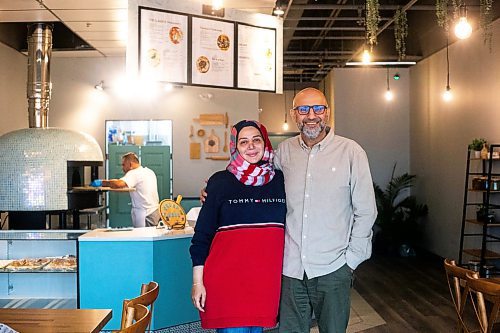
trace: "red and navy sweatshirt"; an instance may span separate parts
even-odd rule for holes
[[[209,179],[207,186],[208,195],[198,217],[190,250],[193,266],[204,265],[203,281],[207,292],[205,311],[200,313],[203,328],[218,328],[252,326],[271,327],[276,325],[279,302],[283,256],[286,203],[283,173],[278,170],[270,182],[262,186],[245,185],[238,181],[235,176],[228,171],[224,170],[216,173]]]

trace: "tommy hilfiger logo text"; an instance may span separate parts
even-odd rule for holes
[[[283,198],[270,198],[258,199],[248,198],[246,199],[230,199],[228,200],[229,204],[235,204],[254,203],[286,203],[286,200]]]

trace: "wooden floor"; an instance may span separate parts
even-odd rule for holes
[[[388,324],[365,330],[364,333],[376,333],[389,332],[393,333],[406,332],[456,332],[456,314],[450,299],[442,259],[428,255],[420,255],[414,258],[402,258],[394,256],[374,255],[370,260],[362,264],[355,272],[355,278],[354,287],[359,293]]]

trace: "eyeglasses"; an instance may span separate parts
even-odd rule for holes
[[[312,109],[315,115],[319,115],[323,114],[328,107],[325,105],[302,105],[292,108],[295,110],[301,115],[305,115],[309,114],[310,110]]]

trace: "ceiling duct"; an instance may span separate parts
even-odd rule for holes
[[[51,94],[50,65],[52,46],[52,26],[46,24],[39,23],[30,25],[28,39],[28,68],[27,91],[28,102],[29,128],[44,128],[48,127],[48,119],[49,105]]]

